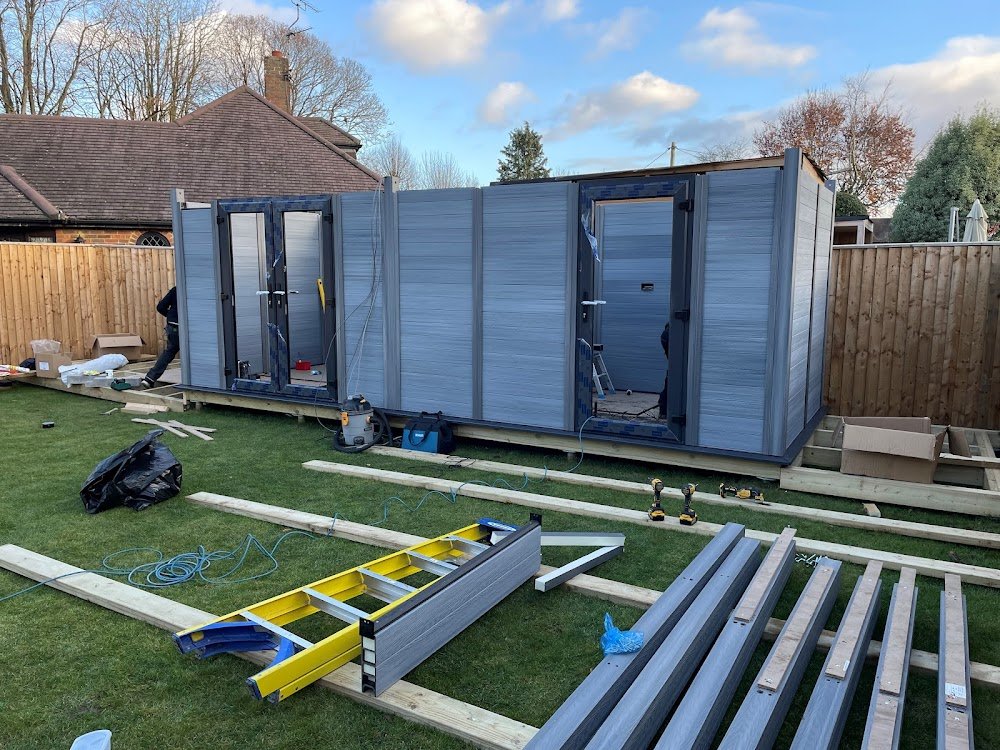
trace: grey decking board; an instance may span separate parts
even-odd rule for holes
[[[898,750],[904,711],[908,668],[912,646],[916,613],[917,588],[914,584],[913,569],[903,569],[910,572],[908,584],[901,573],[900,583],[894,585],[887,619],[886,630],[877,668],[874,687],[867,718],[862,746],[862,750]],[[899,666],[898,675],[885,676],[885,670],[890,668],[888,662],[890,658]],[[897,624],[896,611],[908,606],[908,616],[899,619]],[[900,651],[899,658],[890,657],[893,649],[898,647]],[[891,728],[885,725],[891,719]]]
[[[790,576],[795,555],[794,540],[786,546],[772,545],[767,555],[777,557],[777,564],[772,567],[766,557],[756,575],[774,570],[750,619],[745,622],[731,617],[681,700],[674,714],[657,743],[656,750],[705,750],[710,747],[723,720],[780,596]]]
[[[878,615],[881,585],[878,575],[881,569],[880,564],[876,573],[872,568],[859,578],[835,638],[835,646],[830,650],[806,708],[791,746],[792,750],[833,750],[838,747],[849,712]],[[862,615],[860,627],[846,636],[850,640],[845,640],[845,630],[855,630],[851,614]],[[849,645],[850,657],[844,657]]]
[[[446,575],[395,610],[376,620],[362,620],[361,628],[365,650],[374,652],[374,672],[363,677],[363,688],[378,695],[412,670],[537,572],[541,562],[541,524],[533,522],[476,557],[469,563]],[[366,654],[365,660],[371,662],[370,654]]]
[[[833,568],[833,573],[822,590],[818,605],[809,613],[807,625],[775,690],[768,690],[758,687],[768,672],[772,656],[781,649],[783,638],[796,620],[805,601],[800,597],[760,672],[755,679],[750,691],[742,703],[719,746],[720,750],[739,750],[771,748],[774,743],[813,652],[820,633],[836,601],[840,577],[840,562],[823,558],[817,565],[810,580],[820,574],[823,567]],[[810,589],[808,582],[805,593]]]
[[[669,713],[676,704],[687,682],[710,647],[742,592],[749,583],[760,561],[760,543],[754,540],[743,539],[704,587],[689,608],[677,623],[587,745],[587,750],[646,750]]]
[[[525,750],[574,750],[584,747],[672,628],[694,600],[699,592],[744,535],[744,527],[729,523],[715,536],[631,628],[644,633],[645,639],[643,647],[637,653],[606,656],[556,711],[527,745]]]

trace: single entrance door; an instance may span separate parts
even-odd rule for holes
[[[654,198],[637,200],[615,200],[599,202],[596,207],[596,230],[602,257],[595,270],[597,298],[606,302],[599,307],[595,343],[604,346],[603,359],[616,389],[658,394],[663,388],[667,363],[659,338],[670,315],[673,198]]]

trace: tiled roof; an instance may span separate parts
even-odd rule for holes
[[[15,171],[7,165],[0,165],[0,216],[22,216],[36,220],[44,221],[49,218],[43,210],[25,194],[20,180],[14,178]]]
[[[339,148],[244,86],[233,91],[175,123],[19,115],[0,115],[0,164],[10,165],[27,183],[65,214],[69,223],[170,224],[170,190],[183,187],[187,200],[203,201],[218,198],[369,190],[377,185],[378,177]],[[5,180],[0,179],[0,223],[39,221],[38,207],[17,198]]]
[[[359,149],[362,144],[360,140],[346,131],[322,117],[311,117],[296,118],[324,139],[340,147],[353,150]]]

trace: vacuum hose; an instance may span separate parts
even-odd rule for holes
[[[359,445],[348,445],[344,439],[343,427],[333,437],[333,447],[340,452],[352,454],[358,454],[377,444],[392,444],[392,434],[389,420],[381,410],[372,408],[372,423],[374,427],[374,437],[370,442],[366,442]]]

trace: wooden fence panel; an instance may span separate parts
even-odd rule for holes
[[[831,266],[826,344],[825,402],[830,413],[860,416],[929,416],[937,423],[989,429],[1000,429],[1000,242],[977,245],[953,244],[855,246],[834,247]]]
[[[174,283],[173,248],[0,242],[0,363],[17,363],[31,356],[30,340],[46,338],[58,340],[76,358],[85,357],[89,351],[91,337],[96,333],[129,332],[139,334],[144,340],[143,353],[156,354],[164,347],[163,318],[155,312],[155,304]]]

